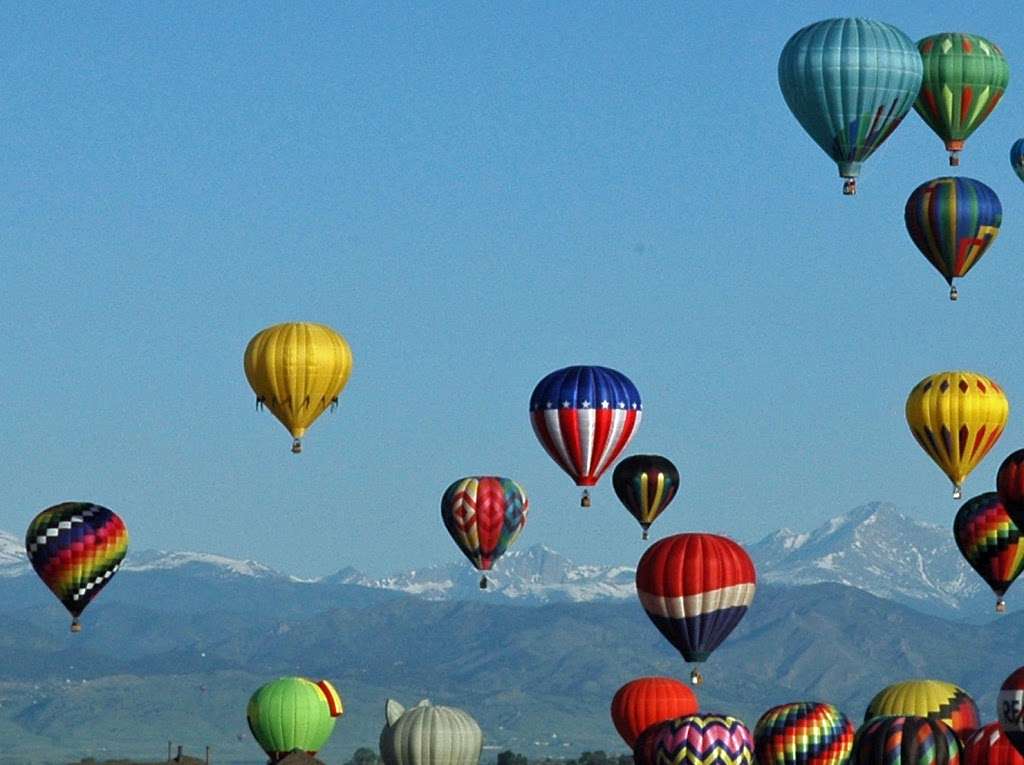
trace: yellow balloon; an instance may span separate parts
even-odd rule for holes
[[[895,683],[885,688],[875,695],[865,711],[864,723],[879,716],[917,716],[940,720],[952,728],[958,735],[965,736],[980,727],[978,708],[973,699],[960,687],[948,682],[931,679],[916,679]]]
[[[277,324],[262,330],[250,340],[244,355],[245,374],[257,397],[257,404],[266,406],[293,436],[292,452],[301,452],[301,439],[310,426],[328,406],[334,406],[351,373],[353,361],[351,349],[344,337],[323,324],[298,322]]]
[[[1000,386],[990,378],[974,372],[961,370],[936,373],[921,380],[910,393],[906,403],[906,418],[912,432],[919,444],[954,483],[954,499],[960,499],[962,484],[966,477],[991,449],[1002,434],[1009,412],[1009,403]]]

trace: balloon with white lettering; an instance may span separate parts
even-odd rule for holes
[[[1002,729],[1018,752],[1024,755],[1024,718],[1021,713],[1024,708],[1024,667],[1020,667],[1011,674],[1005,681],[1000,690],[997,701],[997,718]]]

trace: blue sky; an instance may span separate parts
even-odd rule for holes
[[[320,575],[349,564],[379,574],[458,556],[439,521],[439,495],[458,476],[497,472],[520,480],[531,498],[531,516],[519,545],[544,543],[583,562],[632,562],[643,552],[638,529],[616,500],[607,474],[589,511],[578,508],[578,491],[535,442],[526,410],[532,386],[547,372],[573,363],[600,363],[626,372],[645,397],[645,419],[629,451],[663,452],[680,466],[682,491],[655,531],[713,530],[747,541],[780,527],[808,528],[868,500],[890,500],[913,516],[950,526],[956,509],[946,479],[913,442],[902,415],[906,393],[922,376],[946,368],[974,368],[1002,382],[1012,402],[1004,439],[968,480],[967,496],[990,489],[1001,457],[1023,444],[1024,364],[1019,333],[1022,186],[1008,165],[1009,145],[1024,134],[1023,45],[1011,4],[891,3],[808,3],[751,12],[747,3],[217,4],[7,7],[1,36],[3,161],[0,165],[0,345],[4,358],[3,460],[0,464],[0,527],[20,535],[38,510],[69,498],[100,502],[124,516],[136,548],[198,549],[257,559],[295,574]],[[776,84],[776,58],[789,36],[805,24],[833,15],[863,15],[895,23],[914,39],[943,30],[967,30],[998,41],[1012,63],[1008,96],[968,143],[960,171],[993,186],[1005,207],[1000,239],[962,285],[958,304],[904,232],[902,205],[917,184],[950,171],[940,142],[914,113],[866,165],[857,198],[843,198],[834,166],[791,117]],[[314,424],[301,457],[288,453],[289,437],[268,413],[257,414],[241,368],[243,347],[260,327],[286,320],[321,321],[345,333],[355,353],[355,370],[337,411]]]

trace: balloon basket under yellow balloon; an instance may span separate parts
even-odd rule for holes
[[[302,452],[302,447],[301,440],[296,437],[293,441],[291,448],[291,452],[294,454],[298,454]]]

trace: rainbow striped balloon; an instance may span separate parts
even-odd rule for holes
[[[1024,544],[1021,540],[1021,532],[1010,516],[997,492],[987,492],[968,500],[959,510],[954,520],[953,533],[958,548],[971,567],[981,576],[997,596],[996,612],[1006,611],[1003,596],[1024,568]]]
[[[845,765],[851,754],[855,730],[852,722],[834,706],[825,703],[799,702],[785,704],[774,707],[765,712],[756,724],[754,734],[754,749],[758,765]]]
[[[710,713],[701,713],[667,721],[656,726],[658,731],[648,751],[653,755],[653,763],[663,765],[751,765],[753,761],[753,744],[749,729],[738,719],[730,716]]]
[[[859,728],[855,737],[851,759],[851,765],[959,765],[962,744],[954,730],[940,720],[914,716],[885,716],[871,719]]]
[[[26,536],[26,548],[30,562],[38,575],[71,614],[73,618],[71,630],[77,633],[81,628],[79,617],[85,608],[105,586],[117,571],[127,551],[128,534],[122,519],[107,508],[90,503],[78,502],[65,502],[42,511],[30,523]]]

